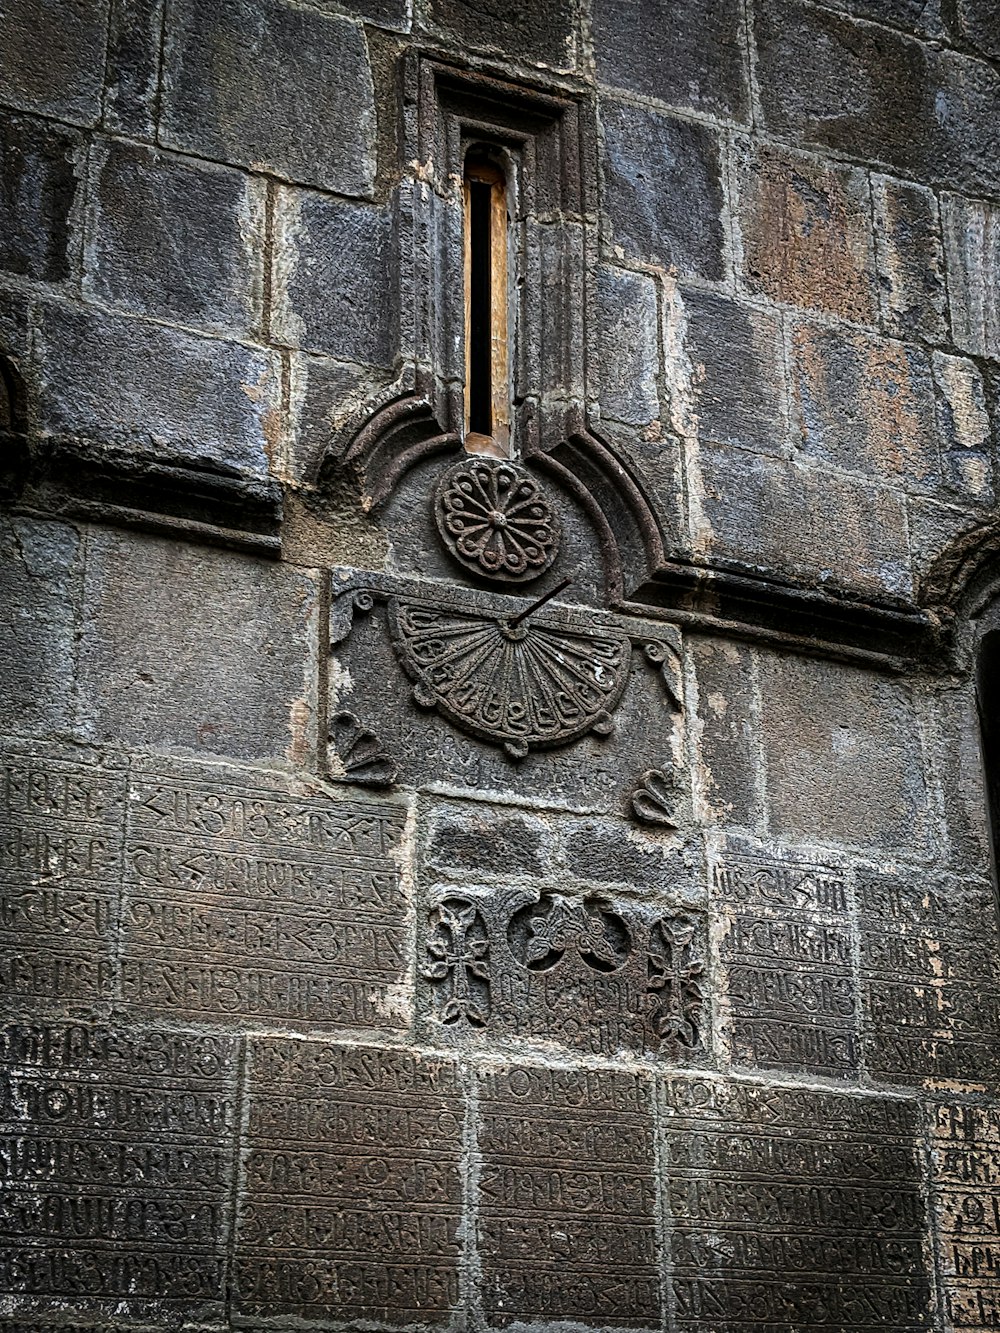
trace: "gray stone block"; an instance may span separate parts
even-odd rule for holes
[[[932,192],[916,185],[873,173],[871,180],[882,319],[885,330],[903,338],[922,338],[932,342],[943,341],[947,331],[944,261],[936,199]]]
[[[542,875],[551,872],[552,831],[540,820],[506,809],[477,805],[444,807],[435,813],[429,838],[428,859],[436,868],[458,873],[496,874],[505,878]]]
[[[842,11],[855,16],[900,27],[917,34],[932,37],[941,37],[945,35],[941,12],[941,0],[817,0],[825,7]]]
[[[652,278],[604,265],[597,272],[597,311],[601,356],[599,368],[601,390],[600,403],[602,415],[625,424],[644,425],[656,420],[660,414],[657,383],[659,360],[658,314],[656,289]]]
[[[284,343],[326,353],[344,360],[380,366],[392,365],[399,342],[399,310],[397,280],[397,242],[391,210],[347,203],[309,192],[281,190],[275,232],[273,337]]]
[[[181,460],[245,474],[267,476],[270,456],[280,434],[278,358],[272,353],[214,339],[203,338],[144,321],[53,303],[42,307],[37,338],[40,426],[47,433],[80,437],[109,445],[150,453],[161,461]]]
[[[372,402],[372,386],[369,376],[355,366],[325,357],[292,352],[292,400],[293,420],[290,433],[290,459],[293,473],[298,479],[310,476],[325,452],[330,447],[352,419],[363,419]]]
[[[142,137],[152,137],[155,129],[155,100],[158,83],[164,0],[111,0],[109,19],[108,54],[104,102],[104,124],[109,128]]]
[[[1000,60],[1000,14],[995,0],[955,0],[955,34],[963,45],[967,45],[979,54],[994,60]]]
[[[992,504],[994,500],[993,460],[995,453],[992,430],[982,376],[972,361],[935,351],[932,362],[936,392],[937,421],[942,465],[947,482],[968,497],[982,504]]]
[[[442,33],[449,43],[461,48],[486,48],[502,52],[506,59],[570,70],[576,62],[575,42],[576,6],[573,0],[553,0],[545,5],[533,0],[514,0],[510,3],[494,4],[487,0],[427,0],[427,27]]]
[[[597,74],[599,81],[679,106],[743,122],[748,117],[747,58],[742,28],[742,6],[735,0],[596,0],[593,19]]]
[[[375,25],[395,31],[408,31],[410,27],[411,0],[314,0],[313,8],[338,14],[346,12]]]
[[[935,485],[939,474],[934,422],[934,394],[928,353],[921,347],[828,326],[802,323],[793,329],[791,341],[794,413],[797,437],[805,452],[843,469],[920,486]]]
[[[292,181],[353,195],[367,195],[373,186],[375,118],[373,90],[363,30],[349,20],[277,0],[215,0],[211,5],[194,0],[174,0],[168,16],[164,62],[162,136],[166,144],[239,165],[267,171]]]
[[[676,270],[678,276],[722,280],[726,273],[722,219],[723,201],[718,136],[710,127],[676,119],[656,112],[604,99],[600,105],[604,136],[604,208],[611,221],[612,241],[629,256]]]
[[[691,848],[657,841],[638,831],[633,824],[611,819],[574,820],[565,830],[563,836],[566,866],[569,873],[584,882],[624,886],[638,894],[653,895],[690,904],[702,903],[704,895],[700,862]]]
[[[0,89],[3,102],[79,124],[92,125],[99,119],[102,82],[104,75],[108,0],[6,0],[0,12]]]
[[[738,219],[742,236],[744,285],[752,292],[809,309],[815,309],[858,322],[875,323],[879,309],[868,180],[861,170],[823,165],[786,150],[741,144],[737,154]]]
[[[1000,285],[996,279],[1000,267],[1000,207],[985,201],[944,194],[941,205],[952,329],[955,344],[963,350],[976,355],[1000,359]]]
[[[920,854],[926,850],[931,829],[916,713],[906,687],[861,669],[804,658],[759,653],[758,663],[761,697],[761,727],[766,766],[770,828],[780,836]]]
[[[4,116],[0,121],[0,268],[35,279],[56,282],[71,276],[74,245],[72,224],[77,187],[77,177],[83,153],[82,138],[77,132],[27,117]]]
[[[700,438],[766,453],[780,453],[786,448],[785,401],[786,383],[784,345],[780,320],[771,314],[724,297],[688,289],[683,293],[684,345],[692,366],[693,409],[697,413]]]
[[[315,752],[314,723],[318,589],[312,572],[214,548],[109,530],[95,532],[89,540],[80,652],[81,729],[93,740],[179,752],[275,761],[292,767],[310,766]]]
[[[75,634],[81,581],[78,535],[72,527],[16,517],[0,517],[0,726],[7,733],[68,732],[72,726],[74,707]]]
[[[699,759],[695,775],[695,790],[709,819],[722,825],[754,828],[760,823],[762,812],[760,793],[761,758],[756,726],[757,696],[755,669],[751,652],[741,644],[694,637],[689,643],[697,686],[697,718],[696,731]]]
[[[94,177],[86,259],[85,288],[102,302],[136,313],[239,336],[259,320],[261,303],[265,196],[263,183],[237,171],[201,163],[135,145],[106,141],[98,146],[92,158]]]
[[[698,475],[690,480],[707,526],[701,536],[708,552],[758,572],[783,573],[803,582],[865,593],[910,595],[911,581],[906,514],[903,498],[890,490],[798,462],[772,459],[738,450],[704,446],[700,449]]]

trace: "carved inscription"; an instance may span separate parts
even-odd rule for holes
[[[924,1218],[915,1148],[916,1110],[907,1101],[672,1077],[663,1088],[668,1213],[671,1218],[673,1289],[678,1327],[716,1332],[760,1329],[793,1333],[805,1328],[917,1330],[928,1326],[929,1293],[922,1249]]]
[[[712,883],[717,912],[725,924],[720,952],[727,973],[728,1025],[734,1062],[751,1067],[808,1071],[834,1076],[849,1076],[858,1066],[857,1018],[848,888],[844,874],[835,867],[725,851],[714,863]]]
[[[405,1020],[392,1005],[392,991],[404,978],[402,917],[406,909],[395,854],[404,813],[391,804],[297,798],[269,790],[141,769],[133,775],[126,860],[127,890],[123,914],[122,992],[125,1000],[160,1011],[236,1019],[250,1016],[361,1028],[404,1027]]]
[[[58,1301],[78,1312],[97,1311],[142,1318],[169,1309],[176,1315],[202,1319],[221,1316],[224,1297],[226,1217],[234,1165],[235,1101],[235,1040],[201,1033],[142,1029],[129,1031],[75,1024],[35,1025],[11,1023],[0,1031],[2,1144],[0,1150],[0,1287],[7,1311],[50,1311]]]
[[[68,1001],[91,1001],[109,998],[112,992],[112,935],[118,911],[124,795],[124,771],[37,756],[5,755],[3,762],[0,826],[0,996],[10,1003],[41,998]]]
[[[705,997],[702,985],[705,924],[699,913],[656,912],[653,908],[544,891],[536,896],[525,890],[460,892],[441,888],[428,916],[423,982],[427,985],[436,1036],[449,1038],[515,1036],[541,1039],[596,1054],[655,1052],[676,1061],[702,1060],[705,1055]]]
[[[605,1071],[519,1068],[481,1075],[479,1248],[482,1263],[485,1314],[492,1327],[519,1321],[571,1320],[599,1327],[660,1327],[660,1305],[654,1221],[653,1155],[650,1084],[643,1076]]]
[[[956,1329],[980,1331],[1000,1329],[1000,1108],[959,1104],[934,1107],[932,1133],[933,1187],[939,1243],[939,1257],[950,1326]]]
[[[858,871],[862,978],[867,1014],[867,1065],[882,1078],[901,1082],[966,1081],[977,1084],[1000,1077],[1000,942],[995,895],[991,885],[966,879],[930,879],[925,873],[904,867],[892,872]]]
[[[243,1158],[243,1194],[238,1213],[235,1304],[241,1315],[372,1320],[379,1323],[424,1324],[443,1322],[458,1303],[457,1238],[461,1206],[459,1166],[463,1113],[456,1068],[449,1060],[419,1057],[404,1051],[266,1038],[252,1042],[250,1109]]]

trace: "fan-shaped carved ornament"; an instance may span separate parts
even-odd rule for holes
[[[434,707],[463,730],[503,747],[512,758],[523,758],[529,750],[555,747],[574,740],[591,731],[604,736],[614,728],[610,714],[620,699],[628,678],[631,644],[627,634],[610,630],[595,633],[527,620],[516,625],[503,619],[395,600],[390,603],[394,644],[405,671],[415,683],[414,697],[421,706]]]
[[[560,528],[557,517],[539,482],[525,469],[509,461],[471,456],[445,471],[435,494],[435,516],[441,537],[450,552],[468,571],[497,580],[527,582],[539,576],[551,566],[559,550]]]

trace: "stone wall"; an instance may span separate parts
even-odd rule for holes
[[[990,0],[12,0],[0,4],[1,723],[5,739],[0,927],[0,1330],[568,1325],[709,1333],[1000,1328],[1000,933],[970,665],[994,587],[1000,334],[1000,12]],[[530,589],[493,588],[442,550],[429,502],[460,454],[452,424],[457,196],[438,149],[447,117],[496,103],[539,143],[524,229],[522,457],[558,512],[568,591],[531,621],[537,653],[599,655],[608,706],[559,746],[523,744],[434,689],[421,664],[433,636],[511,629]]]

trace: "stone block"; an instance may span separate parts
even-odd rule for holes
[[[993,447],[994,434],[990,420],[982,376],[972,361],[935,351],[932,362],[936,391],[937,423],[942,466],[946,481],[965,496],[987,505],[992,504],[994,496]]]
[[[0,583],[0,725],[5,733],[69,732],[72,728],[74,709],[75,632],[81,581],[78,534],[72,527],[11,516],[0,523],[0,557],[4,571]]]
[[[727,268],[722,218],[723,200],[718,135],[709,126],[678,120],[660,113],[603,99],[600,112],[604,133],[604,208],[611,222],[611,241],[630,257],[672,269],[678,276],[723,280]]]
[[[65,0],[7,0],[0,14],[0,86],[6,103],[78,124],[93,125],[99,120],[101,92],[105,63],[108,0],[83,0],[79,3],[69,3]]]
[[[756,0],[755,15],[758,73],[765,124],[774,133],[879,165],[885,164],[923,183],[947,185],[969,193],[995,193],[1000,187],[1000,160],[995,151],[995,126],[1000,115],[1000,73],[991,65],[875,25],[856,23],[852,18],[796,0]]]
[[[659,350],[656,288],[651,278],[604,264],[597,273],[597,313],[600,343],[600,404],[602,416],[630,425],[645,425],[659,419],[658,386]]]
[[[479,1178],[478,1248],[482,1264],[483,1303],[488,1327],[553,1323],[565,1320],[579,1326],[658,1328],[661,1320],[657,1257],[650,1084],[643,1075],[599,1070],[563,1070],[517,1066],[481,1075],[479,1148],[482,1156]],[[553,1266],[550,1246],[558,1243],[559,1262]]]
[[[741,146],[737,159],[738,215],[743,251],[742,279],[748,290],[775,300],[865,323],[876,323],[878,312],[878,287],[875,268],[868,180],[864,172],[856,169],[828,166],[777,148]]]
[[[602,83],[718,117],[743,122],[748,118],[747,65],[741,8],[736,0],[616,0],[597,0],[593,16],[597,77]]]
[[[683,292],[683,339],[692,370],[691,390],[693,411],[697,414],[699,435],[703,439],[769,454],[783,453],[787,442],[785,348],[780,320],[771,314],[721,296],[690,290]]]
[[[165,0],[110,0],[107,71],[105,78],[104,123],[108,128],[139,137],[153,138],[155,128],[155,100],[159,77],[160,45]]]
[[[454,1063],[441,1057],[425,1058],[406,1051],[259,1037],[250,1040],[249,1113],[242,1155],[242,1204],[237,1222],[233,1304],[239,1318],[377,1322],[384,1326],[447,1325],[459,1300],[459,1230],[462,1217],[461,1155],[464,1110],[460,1075]]]
[[[347,203],[309,192],[282,190],[279,194],[275,231],[272,336],[285,344],[327,353],[342,360],[378,366],[391,366],[399,343],[398,257],[394,220],[390,210]]]
[[[263,185],[241,172],[196,162],[136,145],[107,141],[92,154],[94,179],[84,288],[100,301],[136,313],[238,336],[256,323],[260,317],[265,197]]]
[[[75,1318],[97,1315],[147,1325],[163,1320],[172,1326],[219,1321],[227,1308],[228,1230],[238,1113],[236,1084],[238,1049],[235,1039],[199,1031],[36,1020],[29,1023],[6,1021],[0,1042],[4,1087],[3,1132],[31,1173],[19,1166],[4,1189],[4,1305],[8,1314],[47,1316],[57,1306],[72,1310]]]
[[[944,259],[936,199],[932,192],[916,185],[873,173],[871,180],[882,321],[885,331],[903,338],[920,338],[930,342],[944,341],[947,331],[946,294],[944,276]]]
[[[478,805],[441,807],[435,814],[429,835],[427,859],[435,868],[456,872],[530,878],[550,872],[553,838],[551,831],[542,821],[511,810]]]
[[[553,0],[550,4],[540,5],[530,0],[520,0],[516,3],[497,5],[481,0],[429,0],[426,9],[426,25],[441,32],[449,43],[464,51],[468,48],[486,48],[502,52],[506,60],[551,67],[562,70],[573,69],[577,58],[575,35],[577,12],[574,0]]]
[[[1000,1197],[1000,1111],[994,1094],[983,1104],[960,1101],[939,1102],[929,1108],[931,1207],[934,1215],[939,1278],[943,1291],[946,1326],[954,1329],[987,1330],[1000,1319],[1000,1308],[994,1262],[1000,1243],[1000,1216],[996,1205]]]
[[[234,164],[268,171],[291,181],[354,196],[371,192],[375,174],[374,147],[375,125],[374,95],[363,30],[345,18],[275,0],[219,0],[208,6],[196,0],[177,0],[169,9],[164,53],[162,135],[164,144]]]
[[[372,24],[395,31],[408,31],[410,26],[410,11],[412,7],[410,0],[315,0],[313,8],[338,14],[346,12]]]
[[[930,740],[931,756],[948,830],[950,849],[949,864],[957,870],[980,875],[992,856],[987,789],[981,745],[979,718],[975,691],[969,682],[933,696]]]
[[[38,335],[40,390],[38,404],[39,422],[46,433],[79,437],[153,456],[159,461],[183,461],[236,473],[267,476],[270,458],[280,437],[279,363],[276,354],[212,338],[204,338],[143,321],[67,305],[48,304],[42,309]]]
[[[995,0],[957,0],[955,11],[955,34],[961,43],[988,59],[1000,60],[1000,26]]]
[[[72,226],[77,187],[77,176],[82,160],[82,136],[73,131],[30,118],[7,115],[0,123],[0,269],[30,278],[53,282],[69,278],[76,257]]]
[[[315,715],[314,681],[318,590],[310,572],[208,547],[186,546],[170,540],[109,531],[94,536],[89,546],[80,652],[81,725],[92,739],[191,753],[250,759],[271,758],[291,766],[304,766],[316,749],[310,726]]]
[[[700,861],[690,848],[678,847],[675,841],[664,843],[647,836],[648,830],[639,831],[633,824],[609,818],[574,821],[565,825],[563,835],[565,869],[579,880],[592,884],[613,884],[640,895],[666,895],[674,902],[701,904],[703,900],[702,878]],[[674,771],[667,774],[678,793],[678,805],[682,804],[684,779]]]
[[[330,448],[352,420],[362,420],[370,412],[373,399],[373,387],[371,374],[357,366],[322,356],[293,352],[291,356],[292,412],[290,448],[292,473],[298,478],[310,477],[326,449]],[[385,387],[379,382],[374,392],[382,391]]]
[[[941,205],[952,329],[955,344],[961,349],[975,355],[1000,359],[1000,290],[996,277],[1000,263],[1000,207],[987,202],[945,193]]]
[[[719,824],[756,827],[763,813],[758,781],[762,772],[756,729],[757,696],[754,661],[749,649],[735,643],[694,637],[688,641],[697,685],[697,715],[695,727],[700,761],[695,772],[696,812]]]
[[[825,325],[800,324],[794,328],[791,341],[794,383],[793,403],[797,435],[805,452],[842,469],[916,486],[932,485],[939,479],[934,417],[934,390],[928,353],[922,348]]]
[[[737,450],[703,447],[699,452],[697,486],[702,512],[708,525],[707,546],[713,553],[751,569],[779,572],[808,583],[856,590],[864,593],[910,595],[912,584],[906,514],[902,498],[888,490],[794,461],[771,459]]]
[[[886,677],[835,663],[760,653],[758,663],[761,698],[761,729],[766,767],[766,785],[771,829],[781,837],[919,854],[927,852],[931,828],[918,717],[907,689]]]
[[[939,39],[945,35],[941,11],[941,0],[818,0],[825,7],[841,11],[854,16],[899,27],[916,34]]]

